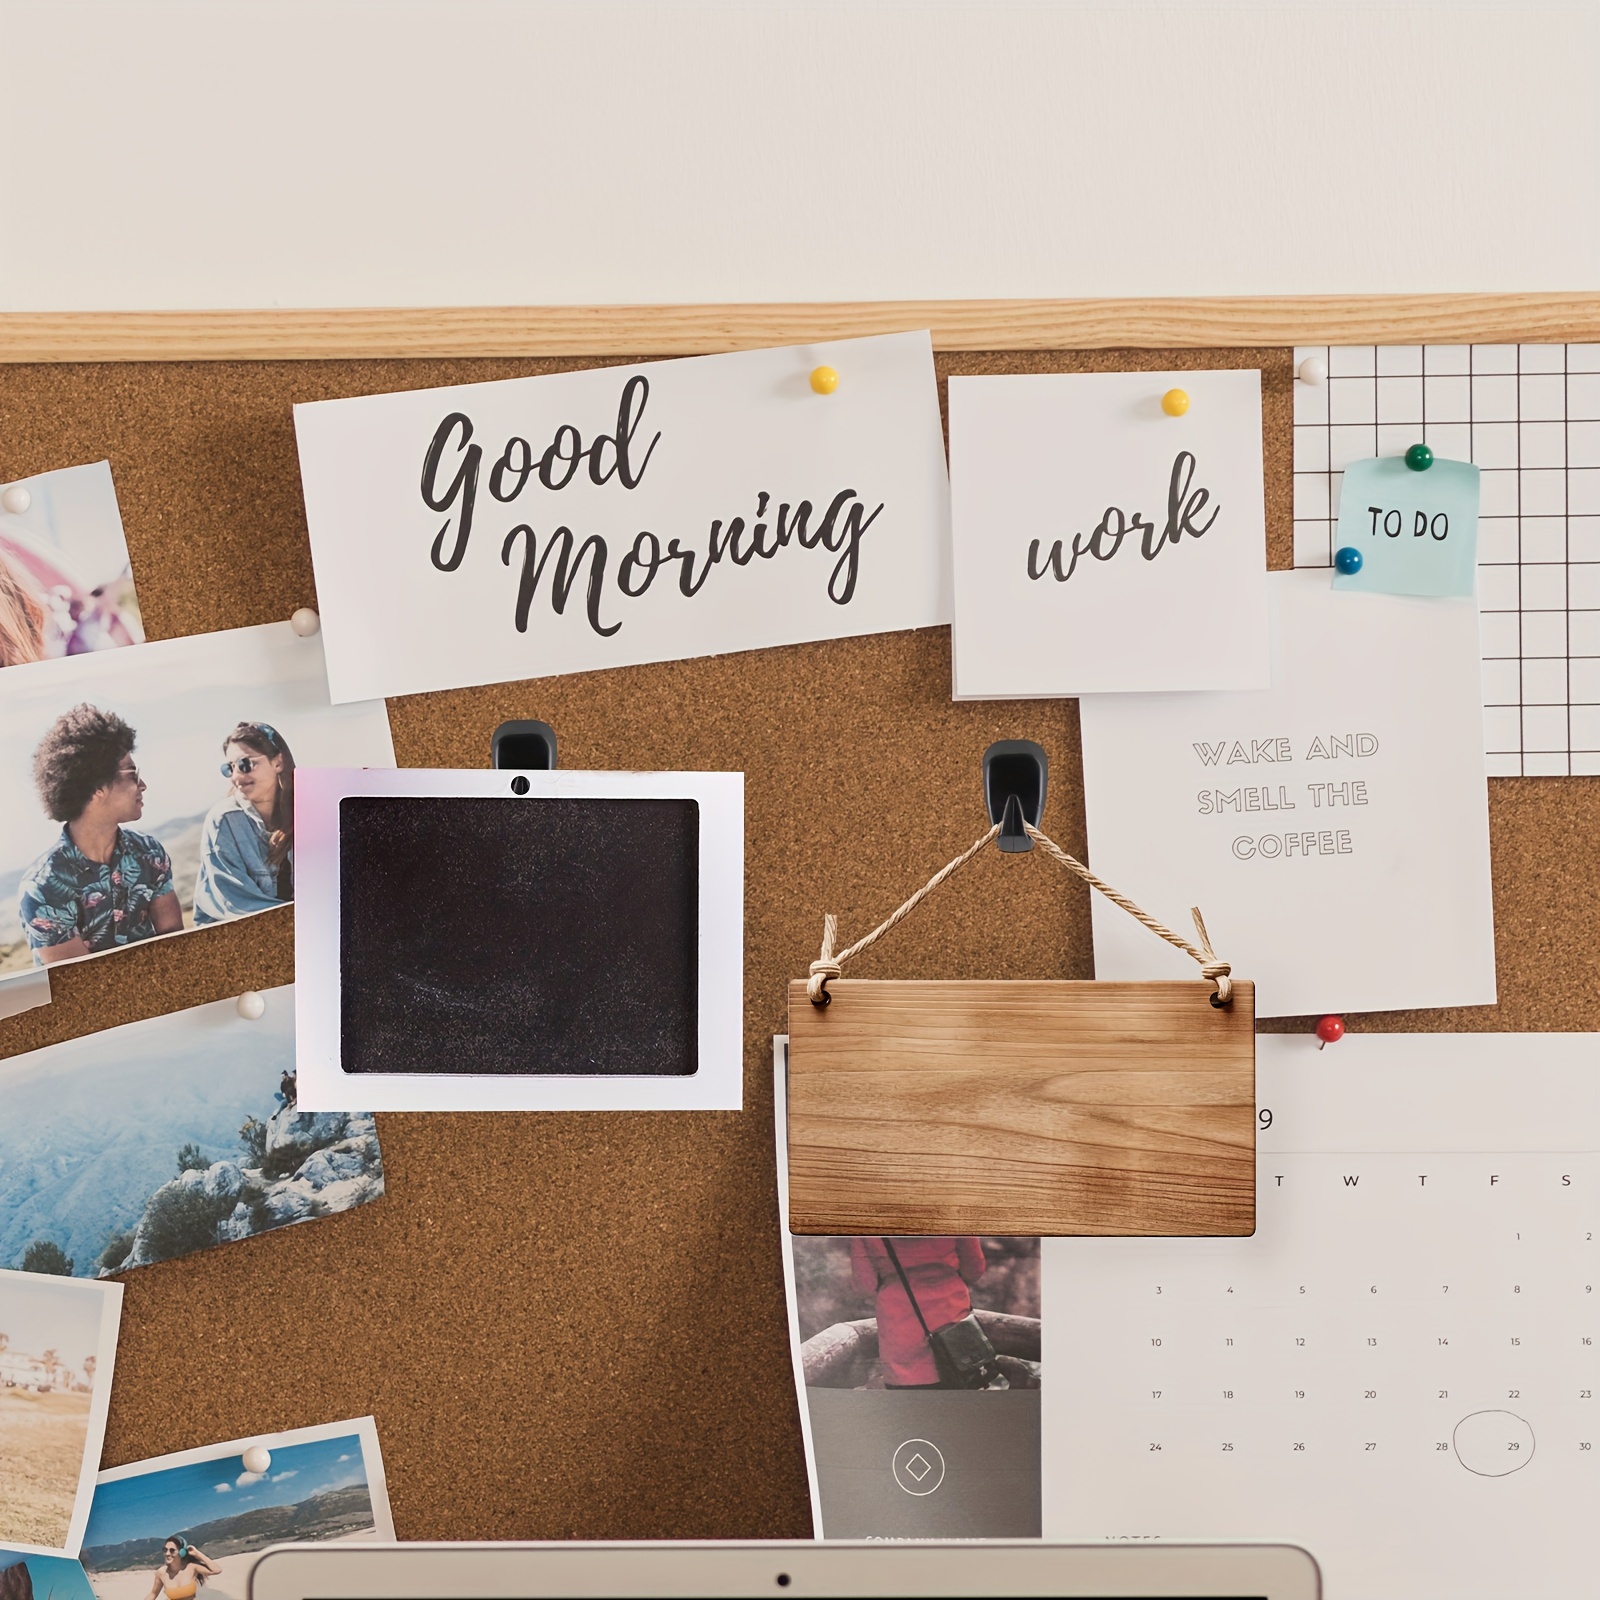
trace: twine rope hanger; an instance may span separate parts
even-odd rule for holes
[[[1224,1007],[1231,999],[1231,965],[1217,958],[1198,907],[1191,908],[1199,946],[1190,943],[1110,886],[1031,824],[1024,822],[1026,834],[1055,860],[1168,943],[1190,956],[1200,967],[1202,975],[1216,985],[1211,1004]],[[841,977],[844,964],[864,952],[903,921],[931,893],[987,847],[999,834],[1002,826],[998,822],[966,850],[937,872],[877,927],[843,951],[837,951],[837,916],[826,913],[820,958],[810,964],[807,993],[812,1004],[820,1008],[830,1003],[827,982]]]

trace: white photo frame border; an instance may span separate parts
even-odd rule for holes
[[[299,768],[296,773],[296,898],[295,909],[297,1104],[309,1111],[506,1111],[743,1110],[744,775],[740,772],[593,772],[481,770]],[[698,891],[698,1071],[680,1076],[347,1073],[341,1068],[340,803],[347,797],[407,798],[598,799],[690,799],[699,806]],[[526,780],[526,793],[513,792],[513,780]]]
[[[394,1541],[395,1535],[384,1466],[374,1417],[369,1416],[293,1429],[280,1430],[158,1456],[99,1472],[92,1480],[95,1487],[200,1463],[231,1460],[257,1444],[271,1451],[352,1435],[359,1437],[375,1526],[373,1538],[378,1541]]]
[[[5,1539],[5,1548],[27,1554],[78,1558],[90,1514],[107,1424],[120,1328],[124,1290],[122,1284],[107,1280],[51,1277],[43,1280],[56,1287],[70,1286],[67,1291],[100,1297],[102,1302],[89,1419],[66,1542],[58,1548]],[[43,1276],[7,1270],[0,1272],[0,1284],[6,1279]]]
[[[239,711],[268,712],[306,750],[308,743],[357,759],[392,765],[395,758],[387,705],[383,699],[334,703],[327,697],[326,658],[321,636],[300,637],[287,620],[146,642],[136,647],[93,652],[5,668],[0,703],[0,755],[29,769],[37,739],[58,715],[84,700],[137,720],[146,751],[156,738],[169,738],[169,702],[191,682],[215,682],[211,675],[224,668],[241,684]],[[49,980],[37,977],[54,969],[112,957],[144,945],[183,938],[283,908],[287,901],[211,923],[187,925],[134,942],[0,972],[0,986],[27,985],[19,1000],[9,1000],[0,1017],[49,1002]],[[33,708],[43,702],[55,709],[26,746],[15,743],[13,718],[19,705]],[[216,766],[205,764],[211,795],[207,809],[223,796]],[[63,825],[54,821],[40,833],[40,851],[48,849]],[[225,723],[220,723],[212,761],[220,762]],[[129,824],[144,831],[158,825],[158,821]],[[17,785],[30,792],[33,785],[17,779]],[[315,738],[308,725],[316,717]]]

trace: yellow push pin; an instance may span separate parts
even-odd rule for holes
[[[1186,391],[1176,388],[1168,390],[1162,397],[1161,402],[1162,409],[1168,416],[1177,417],[1185,414],[1189,406],[1189,397]]]
[[[824,395],[833,393],[838,386],[839,376],[836,370],[829,366],[824,365],[814,368],[810,375],[810,385],[815,394]]]

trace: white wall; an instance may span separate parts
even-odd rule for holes
[[[1600,0],[1577,4],[1204,4],[666,3],[554,0],[294,0],[232,5],[161,0],[0,0],[0,309],[542,303],[1600,288]]]

